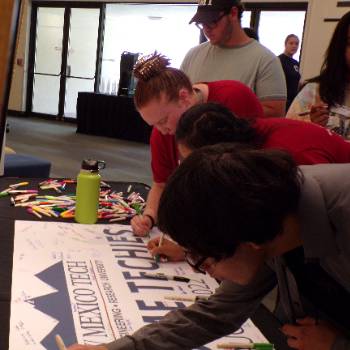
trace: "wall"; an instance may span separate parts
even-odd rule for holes
[[[324,18],[339,18],[345,13],[350,11],[350,7],[344,8],[337,8],[337,4],[338,0],[305,0],[309,5],[306,21],[303,43],[301,63],[301,72],[304,79],[317,75],[323,62],[323,56],[331,36],[336,25],[336,22],[324,22]],[[26,72],[27,56],[26,58],[29,34],[29,6],[30,0],[24,0],[24,12],[22,16],[19,39],[16,58],[24,59],[24,66],[15,65],[14,69],[9,108],[13,110],[21,111],[25,111],[25,100]],[[281,0],[246,0],[243,2],[269,2],[273,3],[294,2],[300,2],[300,0],[289,0],[285,1]],[[139,2],[158,2],[153,0],[139,0]],[[173,3],[177,0],[165,0],[160,1]],[[116,1],[111,0],[108,2],[129,2],[127,1]],[[179,0],[176,2],[189,2],[185,0]]]
[[[26,84],[26,63],[27,65],[26,54],[28,45],[29,33],[29,21],[30,11],[29,0],[22,0],[22,7],[20,16],[19,29],[19,35],[17,39],[16,52],[13,70],[11,90],[9,102],[9,109],[14,110],[21,111],[25,111],[25,101],[24,92]]]
[[[309,0],[309,7],[307,15],[302,53],[301,68],[301,72],[304,79],[310,78],[318,74],[324,58],[324,54],[327,48],[337,22],[325,22],[324,18],[340,18],[344,14],[350,10],[350,7],[346,8],[337,8],[337,4],[338,0]]]

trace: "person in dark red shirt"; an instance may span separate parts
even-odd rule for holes
[[[205,103],[191,108],[183,114],[177,125],[176,136],[179,152],[182,158],[186,158],[193,150],[205,146],[221,143],[241,143],[248,144],[256,148],[271,149],[276,149],[287,151],[298,165],[309,165],[325,163],[350,163],[350,144],[337,134],[316,124],[282,118],[261,118],[251,121],[236,117],[230,110],[219,104],[213,103]],[[184,259],[184,251],[175,243],[164,239],[161,247],[159,247],[159,236],[148,242],[148,247],[152,255],[166,256],[170,261],[178,261]]]
[[[350,143],[346,141],[337,134],[317,125],[300,121],[281,118],[268,118],[249,121],[238,118],[228,109],[218,103],[207,103],[199,106],[194,106],[183,114],[178,123],[176,138],[181,156],[185,157],[194,149],[218,143],[232,142],[245,143],[260,148],[272,148],[286,151],[293,156],[295,162],[299,165],[310,165],[324,163],[350,163]]]
[[[135,66],[134,73],[138,81],[135,92],[134,102],[143,119],[150,125],[154,126],[151,136],[150,142],[152,158],[151,164],[153,175],[153,183],[147,199],[147,204],[143,214],[135,217],[130,221],[135,235],[146,235],[154,224],[157,218],[157,212],[159,199],[168,178],[177,167],[179,163],[179,156],[174,136],[178,121],[183,113],[192,106],[211,101],[221,103],[241,118],[254,119],[263,117],[263,109],[255,94],[245,85],[237,81],[221,81],[206,83],[200,83],[193,85],[185,74],[180,70],[168,66],[170,60],[158,54],[154,54],[149,57],[141,59]]]

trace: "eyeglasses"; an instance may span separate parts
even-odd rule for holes
[[[202,266],[205,261],[208,257],[198,255],[189,251],[185,251],[185,259],[188,264],[197,272],[204,274],[206,274],[206,272],[204,268]]]
[[[216,19],[212,21],[205,23],[195,23],[196,26],[201,30],[205,29],[204,28],[204,26],[210,29],[214,29],[217,25],[220,20],[229,13],[227,12],[225,12]]]

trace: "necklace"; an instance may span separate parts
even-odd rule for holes
[[[197,102],[197,104],[201,104],[204,103],[204,99],[203,92],[198,88],[194,87],[193,90],[195,94]]]

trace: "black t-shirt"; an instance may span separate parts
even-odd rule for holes
[[[286,106],[287,110],[294,99],[298,92],[298,86],[300,78],[299,67],[299,62],[292,58],[284,54],[282,54],[278,56],[281,62],[284,72],[286,80],[287,88],[287,104]]]

